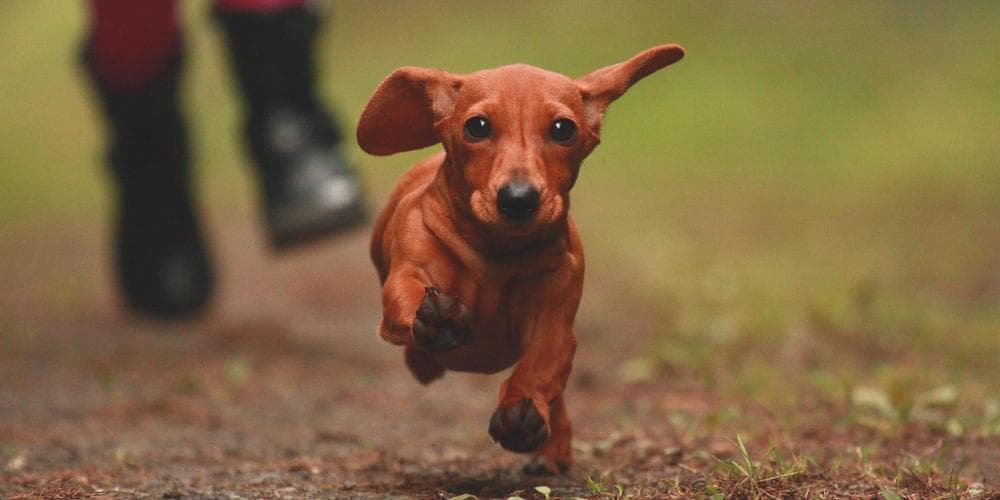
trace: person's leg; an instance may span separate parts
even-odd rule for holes
[[[355,173],[345,159],[340,146],[342,133],[317,95],[313,53],[320,20],[301,0],[217,0],[214,11],[224,34],[236,80],[245,105],[247,146],[259,175],[268,232],[272,246],[281,248],[317,238],[364,221],[365,213],[361,190]]]
[[[213,280],[190,194],[188,139],[178,100],[178,85],[182,54],[181,39],[175,0],[89,0],[91,26],[83,47],[83,62],[107,122],[107,159],[117,188],[116,253],[116,273],[126,304],[138,311],[160,317],[173,317],[192,313],[200,309],[211,295]]]
[[[97,74],[102,81],[115,88],[140,93],[145,86],[173,66],[180,55],[181,34],[179,27],[176,0],[146,0],[142,2],[131,0],[89,0],[90,28],[85,48],[92,72]]]
[[[285,9],[302,7],[305,3],[305,0],[216,0],[215,5],[218,10],[233,12],[249,12],[266,13],[279,11]]]

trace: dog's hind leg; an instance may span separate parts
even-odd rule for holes
[[[404,354],[406,365],[414,376],[421,384],[426,385],[443,376],[446,370],[434,358],[432,354],[424,350],[418,349],[412,346],[406,346]]]
[[[523,466],[523,473],[530,475],[543,475],[566,472],[572,464],[571,440],[572,436],[571,424],[565,407],[565,403],[562,394],[550,403],[550,421],[551,435],[549,439],[541,445],[536,455]]]
[[[564,397],[562,394],[550,403],[550,418],[551,436],[549,440],[543,444],[538,453],[544,460],[549,473],[564,472],[572,465],[572,453],[571,446],[572,430],[570,420],[565,406]]]

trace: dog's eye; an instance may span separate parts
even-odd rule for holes
[[[550,136],[555,142],[563,144],[568,144],[575,138],[577,129],[576,125],[572,120],[564,118],[554,121],[550,129]]]
[[[492,132],[491,124],[483,117],[473,117],[465,122],[464,129],[467,137],[473,140],[479,140],[484,139],[490,136]]]

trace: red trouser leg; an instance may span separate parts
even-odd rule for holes
[[[176,59],[180,41],[177,0],[89,0],[91,18],[90,53],[95,70],[102,81],[117,88],[130,89],[139,89],[161,74]]]
[[[115,87],[132,89],[139,88],[157,76],[176,57],[180,40],[180,30],[177,0],[89,0],[91,17],[91,51],[95,68],[102,80]],[[232,12],[254,12],[263,13],[301,6],[305,0],[216,0],[217,9]]]

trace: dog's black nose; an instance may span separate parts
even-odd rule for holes
[[[509,220],[519,222],[524,222],[530,219],[539,208],[540,194],[536,188],[529,183],[524,181],[514,180],[503,185],[499,190],[497,196],[497,205],[500,212]]]

